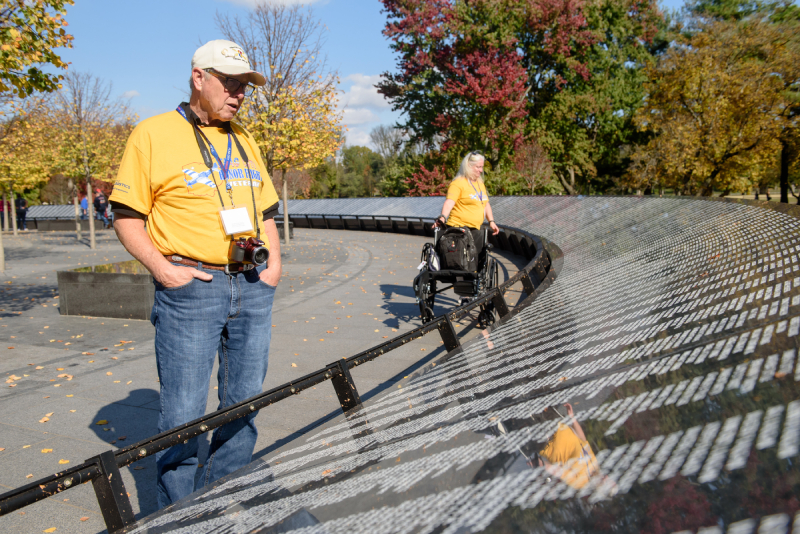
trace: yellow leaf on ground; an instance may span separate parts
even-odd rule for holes
[[[56,527],[51,527],[42,531],[45,533],[51,533],[56,531],[57,530]]]
[[[108,424],[108,421],[104,419],[101,419],[94,424],[99,425],[103,425]]]
[[[291,366],[293,367],[297,367],[297,364],[296,363],[292,363]]]
[[[48,417],[44,417],[38,421],[40,422],[38,423],[45,423],[49,421],[49,419]]]
[[[32,478],[33,476],[33,474],[30,474],[26,475],[26,478]]]
[[[111,372],[107,372],[107,374],[106,372],[107,376],[111,376],[114,374]]]
[[[59,464],[68,464],[70,462],[69,460],[61,459],[59,460]]]
[[[85,516],[80,518],[80,521],[84,522],[88,520],[90,518],[87,516]]]
[[[49,417],[53,415],[55,413],[53,412],[45,414],[46,417]]]
[[[41,450],[41,453],[46,454],[44,453],[49,453],[53,451],[53,449],[48,449],[46,448]]]

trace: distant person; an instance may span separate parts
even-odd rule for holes
[[[463,158],[458,173],[449,186],[440,216],[434,222],[434,228],[447,228],[456,227],[469,228],[476,248],[479,253],[478,262],[480,271],[486,260],[486,245],[481,227],[486,218],[493,235],[498,235],[499,229],[495,223],[491,207],[489,203],[489,196],[482,178],[484,169],[485,157],[479,152],[473,151]]]
[[[8,205],[6,200],[0,200],[0,226],[2,226],[2,230],[7,230],[6,225],[7,227],[6,219],[7,221],[7,214],[10,210],[7,209]]]
[[[267,369],[271,330],[272,305],[282,269],[278,233],[273,217],[278,214],[278,197],[262,160],[258,146],[250,134],[232,121],[247,95],[267,82],[262,74],[252,70],[244,50],[232,41],[214,40],[198,48],[192,59],[189,102],[181,103],[176,110],[140,121],[129,137],[110,200],[115,219],[114,227],[123,246],[148,269],[155,281],[155,300],[151,316],[155,329],[155,350],[160,383],[159,433],[204,415],[215,356],[219,356],[219,410],[261,393]],[[209,484],[250,463],[257,437],[254,412],[214,430],[198,486]],[[198,465],[198,438],[193,438],[156,454],[157,504],[163,507],[193,493]],[[251,252],[240,256],[239,238],[250,238]],[[269,253],[261,246],[258,239],[263,239]]]
[[[97,220],[102,220],[104,224],[104,230],[110,227],[109,220],[107,216],[106,211],[108,207],[108,202],[104,193],[99,189],[97,189],[93,203]]]
[[[81,199],[80,203],[81,211],[81,219],[85,221],[88,217],[88,200],[86,196],[85,196]]]
[[[23,196],[19,196],[15,199],[15,203],[17,222],[17,230],[26,230],[26,216],[28,205],[27,200]]]

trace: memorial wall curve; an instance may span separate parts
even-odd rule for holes
[[[689,198],[585,197],[514,197],[492,199],[497,222],[540,236],[560,248],[559,274],[551,286],[511,318],[404,379],[398,386],[364,403],[364,409],[337,418],[235,474],[142,521],[128,532],[462,533],[467,532],[785,532],[800,530],[800,504],[800,368],[797,349],[800,324],[800,220],[796,208]],[[434,218],[441,206],[442,198],[296,201],[289,204],[289,216],[342,215]]]

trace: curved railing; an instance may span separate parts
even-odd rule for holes
[[[348,358],[339,359],[323,368],[234,405],[115,451],[109,450],[78,465],[0,495],[0,515],[4,515],[91,480],[107,527],[110,533],[132,524],[136,520],[118,469],[257,411],[331,379],[343,412],[349,414],[363,407],[350,369],[368,362],[427,334],[438,331],[448,352],[459,349],[461,345],[452,323],[468,314],[471,310],[491,301],[498,313],[500,325],[527,306],[554,281],[559,271],[554,265],[560,252],[557,247],[523,230],[501,225],[499,235],[489,237],[493,246],[525,257],[530,262],[503,283],[468,303],[435,318],[426,324]],[[323,215],[293,215],[289,214],[290,222],[296,227],[391,232],[433,236],[432,219],[414,217]],[[527,296],[514,310],[510,310],[504,298],[505,291],[518,282],[522,283]],[[362,426],[357,432],[369,433],[368,428]]]

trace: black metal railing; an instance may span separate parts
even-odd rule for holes
[[[115,451],[109,450],[78,465],[0,495],[0,517],[81,484],[92,481],[105,523],[110,533],[135,523],[133,511],[119,469],[184,441],[201,435],[227,423],[255,412],[325,381],[331,381],[343,412],[349,416],[363,408],[361,400],[350,370],[432,332],[438,332],[448,352],[461,348],[453,323],[468,314],[474,309],[491,301],[502,323],[518,312],[523,306],[510,310],[504,298],[505,291],[519,281],[527,294],[524,305],[528,304],[556,278],[550,259],[540,238],[516,228],[502,227],[500,233],[489,238],[492,245],[525,257],[530,262],[502,284],[468,303],[440,316],[417,328],[348,358],[343,358],[309,374],[244,401]],[[290,220],[296,228],[321,228],[383,231],[433,236],[432,219],[401,217],[290,215]],[[363,422],[354,424],[353,431],[359,434],[370,432]]]

